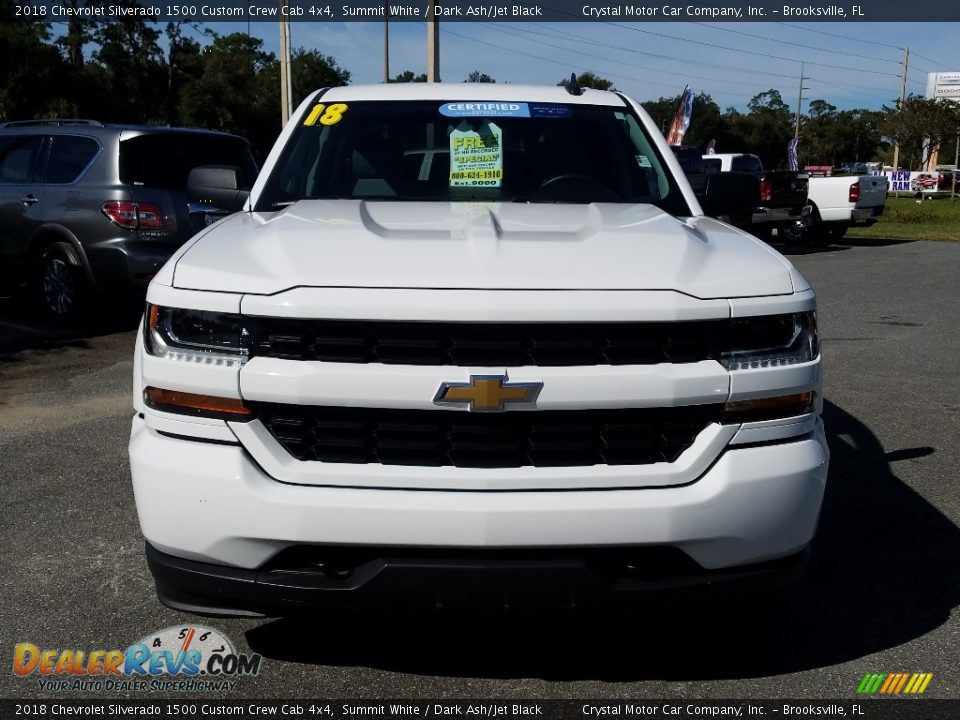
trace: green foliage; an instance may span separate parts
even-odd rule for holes
[[[85,117],[107,122],[196,126],[228,131],[247,137],[262,161],[281,129],[278,59],[263,49],[262,41],[239,32],[221,37],[190,20],[168,23],[160,30],[153,21],[130,17],[108,23],[69,22],[58,26],[66,33],[53,40],[49,24],[13,19],[11,7],[0,4],[0,58],[18,58],[18,62],[0,62],[0,121],[48,117]],[[320,87],[348,84],[351,74],[318,50],[300,48],[292,51],[291,70],[294,103],[299,103],[307,94]],[[68,5],[83,6],[89,0],[64,0]],[[138,6],[137,0],[117,0],[125,6]],[[83,48],[90,43],[96,48],[85,58]],[[165,34],[167,51],[161,50],[160,39]]]
[[[602,90],[617,90],[613,86],[613,82],[601,77],[592,72],[587,71],[577,75],[577,83],[580,88],[588,88]],[[557,83],[558,86],[565,86],[569,81],[568,76]]]
[[[760,156],[766,168],[786,168],[788,142],[793,137],[795,118],[777,90],[769,90],[753,97],[748,104],[748,113],[742,113],[733,108],[722,111],[707,93],[695,95],[691,123],[683,143],[705,151],[710,140],[716,140],[716,152],[746,152]],[[835,106],[823,100],[812,100],[809,107],[809,115],[802,118],[799,151],[801,164],[834,165],[852,161],[875,160],[886,146],[880,128],[882,113],[860,109],[838,112]],[[679,106],[682,94],[641,103],[665,135]]]
[[[39,117],[52,117],[65,107],[70,108],[70,97],[60,89],[65,85],[61,82],[66,73],[66,65],[56,47],[49,42],[49,24],[14,17],[12,4],[2,3],[0,7],[0,100],[0,120]]]
[[[878,223],[869,227],[853,227],[848,232],[848,236],[855,238],[960,241],[960,200],[953,200],[946,198],[923,200],[920,204],[911,198],[900,198],[888,197],[886,210]]]
[[[496,80],[490,76],[477,70],[473,70],[469,75],[464,82],[471,83],[496,83]]]
[[[415,75],[411,70],[406,70],[399,74],[388,82],[393,83],[424,82],[428,81],[425,73]]]
[[[879,124],[883,133],[892,140],[899,143],[901,152],[902,166],[908,168],[918,167],[925,158],[924,146],[928,143],[931,151],[937,151],[944,141],[960,136],[960,103],[941,99],[926,99],[912,94],[892,107],[884,106],[884,112]]]
[[[719,106],[713,100],[709,94],[701,93],[694,96],[691,124],[684,139],[684,144],[701,148],[704,152],[710,139],[726,140],[723,120]],[[662,97],[655,101],[648,101],[641,103],[665,136],[668,131],[679,106],[683,93],[667,98]],[[729,143],[728,147],[733,148],[735,143]]]

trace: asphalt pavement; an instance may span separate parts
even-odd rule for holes
[[[0,301],[0,649],[8,654],[15,643],[30,642],[41,648],[122,649],[153,631],[170,626],[204,624],[225,632],[241,650],[264,656],[260,675],[241,679],[229,697],[372,698],[851,698],[865,672],[933,672],[926,696],[960,698],[960,414],[960,243],[897,243],[864,246],[853,242],[832,248],[787,251],[818,292],[826,381],[826,421],[832,457],[828,492],[808,580],[789,614],[719,609],[552,615],[326,615],[307,620],[231,620],[194,618],[165,608],[156,600],[145,564],[127,465],[133,328],[107,324],[82,333],[65,333]],[[0,671],[0,697],[75,697],[40,691],[35,675],[22,678]]]

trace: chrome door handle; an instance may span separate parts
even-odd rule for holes
[[[22,198],[22,201],[24,204],[31,205],[39,201],[39,199],[31,194],[29,194]]]

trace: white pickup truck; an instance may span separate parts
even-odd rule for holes
[[[824,244],[841,239],[852,225],[868,226],[875,224],[884,211],[888,186],[886,177],[863,175],[857,176],[811,177],[808,184],[808,205],[810,210],[801,220],[789,225],[782,226],[782,232],[788,240]]]
[[[576,87],[412,83],[328,88],[310,94],[286,126],[249,195],[239,189],[240,169],[209,165],[191,171],[190,193],[239,212],[206,228],[180,249],[151,282],[135,355],[130,463],[138,513],[158,594],[169,607],[206,614],[285,615],[345,607],[561,605],[687,599],[699,606],[710,596],[781,588],[801,573],[817,524],[828,470],[814,290],[786,258],[747,233],[707,216],[655,123],[639,105],[620,94]],[[704,198],[725,194],[723,173],[711,179]]]

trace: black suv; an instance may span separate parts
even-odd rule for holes
[[[0,124],[0,295],[26,284],[35,288],[45,309],[57,319],[70,320],[95,291],[114,297],[141,294],[149,281],[178,247],[224,212],[210,205],[187,201],[186,186],[191,169],[203,165],[229,166],[238,169],[237,177],[249,188],[258,172],[246,139],[223,133],[195,129],[110,125],[84,120],[37,120]]]

